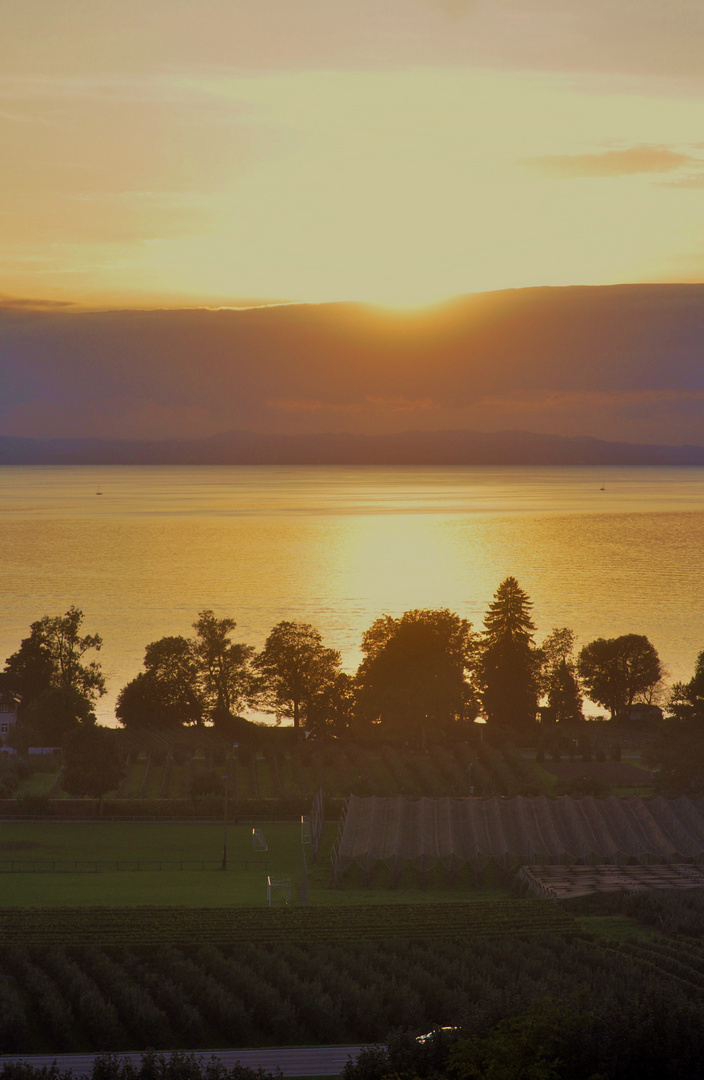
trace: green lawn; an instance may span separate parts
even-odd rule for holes
[[[208,823],[78,822],[4,822],[0,827],[0,870],[11,864],[56,862],[158,860],[208,860],[216,865],[211,869],[164,869],[34,872],[27,870],[0,873],[0,906],[132,906],[143,905],[212,907],[266,904],[266,875],[291,878],[292,901],[298,903],[302,872],[299,824],[263,825],[269,849],[266,853],[252,852],[252,826],[231,824],[228,828],[228,871],[218,870],[223,848],[223,825]],[[499,879],[488,879],[481,890],[474,889],[471,874],[461,875],[456,887],[448,887],[440,873],[423,889],[410,871],[396,890],[377,883],[368,888],[352,875],[346,887],[331,890],[329,852],[337,831],[336,823],[326,827],[318,864],[314,865],[306,848],[309,875],[308,902],[315,905],[430,903],[499,898],[509,895]]]

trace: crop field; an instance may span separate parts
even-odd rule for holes
[[[195,940],[213,944],[280,943],[290,941],[383,941],[400,938],[409,941],[474,938],[480,936],[502,936],[543,932],[571,933],[578,925],[552,900],[520,899],[431,904],[347,905],[343,907],[251,908],[92,908],[63,908],[50,911],[28,908],[5,908],[0,910],[0,948],[10,944],[35,945],[141,945],[158,943],[189,944]]]
[[[226,761],[232,799],[279,799],[294,802],[311,798],[322,785],[328,797],[345,797],[351,792],[360,795],[402,795],[409,798],[468,795],[471,784],[477,794],[550,794],[557,780],[511,746],[500,750],[487,744],[460,743],[447,747],[436,745],[421,753],[405,747],[388,746],[372,749],[354,744],[334,743],[294,746],[285,751],[269,747],[259,750],[241,748],[237,761]],[[128,754],[126,772],[114,798],[140,800],[188,799],[209,777],[214,785],[210,795],[222,793],[223,753],[177,753],[158,746],[146,752]],[[61,788],[60,762],[58,758],[33,763],[29,775],[20,775],[12,762],[4,764],[6,795],[16,798],[38,797],[66,798]]]
[[[300,931],[273,943],[242,941],[226,946],[196,939],[188,944],[47,946],[0,945],[0,1053],[121,1050],[150,1046],[160,1049],[379,1041],[396,1025],[427,1031],[434,1024],[490,1025],[533,1000],[553,997],[581,1012],[619,1010],[624,1001],[635,1002],[656,993],[672,1007],[704,1010],[704,989],[700,955],[688,964],[684,948],[603,942],[583,936],[542,932],[419,939],[397,936],[382,940],[321,941]]]

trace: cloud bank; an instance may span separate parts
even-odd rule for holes
[[[527,289],[465,297],[435,309],[408,314],[356,304],[286,305],[245,310],[82,312],[1,308],[0,313],[0,434],[41,437],[196,438],[236,429],[277,433],[347,431],[363,433],[466,428],[488,431],[512,428],[567,435],[591,435],[612,440],[671,444],[704,442],[704,285],[644,285]]]

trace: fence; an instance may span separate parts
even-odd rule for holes
[[[111,860],[27,860],[13,859],[0,861],[0,873],[83,873],[157,871],[191,871],[222,870],[222,859],[206,860],[161,860],[157,859]],[[268,872],[268,860],[264,859],[232,860],[228,858],[227,871],[246,870],[254,868]]]
[[[27,796],[17,799],[0,799],[0,819],[26,819],[30,818],[64,820],[155,820],[178,821],[184,820],[223,821],[223,801],[221,797],[209,797],[191,800],[162,798],[154,799],[103,799],[102,808],[100,800],[88,799],[55,799],[44,796]],[[229,799],[228,820],[233,823],[255,821],[289,821],[298,819],[310,809],[309,799],[259,798],[258,799]],[[331,800],[336,811],[343,804],[341,799]]]

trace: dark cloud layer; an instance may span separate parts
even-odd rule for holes
[[[96,436],[136,438],[199,437],[237,428],[274,432],[353,431],[374,432],[467,427],[491,431],[511,427],[566,434],[590,434],[617,440],[667,443],[704,442],[704,285],[646,285],[517,290],[462,298],[432,311],[403,315],[356,304],[292,305],[245,310],[61,312],[0,308],[0,434],[36,436]]]

